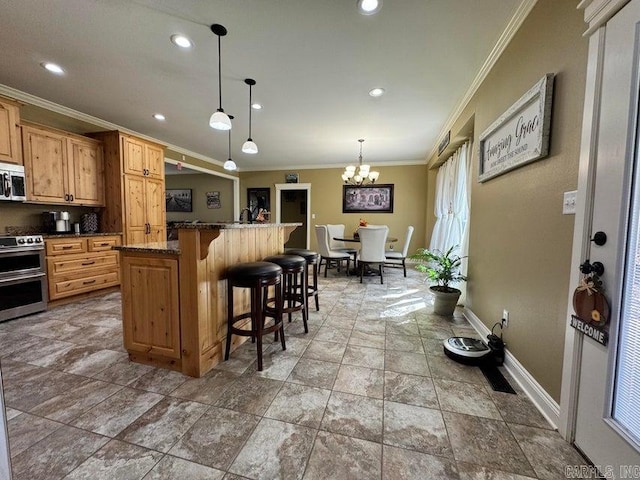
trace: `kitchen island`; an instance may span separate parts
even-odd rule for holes
[[[262,260],[266,256],[281,253],[291,233],[301,223],[268,224],[247,224],[231,223],[195,224],[178,224],[178,241],[138,245],[124,245],[113,248],[120,251],[122,304],[124,344],[132,361],[175,370],[194,377],[201,377],[222,360],[227,332],[227,290],[225,272],[228,267],[240,263]],[[249,292],[239,292],[234,303],[235,314],[250,309]],[[234,337],[231,348],[232,352],[247,337]]]

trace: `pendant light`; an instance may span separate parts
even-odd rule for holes
[[[245,141],[242,147],[242,152],[249,154],[258,154],[258,148],[255,142],[251,139],[252,117],[252,88],[257,82],[253,79],[248,78],[243,81],[249,86],[249,135],[247,141]]]
[[[356,167],[352,165],[345,167],[345,170],[342,175],[342,179],[345,184],[356,185],[362,185],[368,182],[375,183],[379,176],[379,172],[375,171],[370,171],[370,165],[362,163],[362,146],[365,139],[358,139],[360,146],[360,151],[358,159],[359,162],[358,167],[358,171],[356,174]]]
[[[235,162],[232,160],[231,155],[231,129],[229,129],[228,132],[228,146],[229,156],[228,160],[224,163],[223,167],[225,170],[229,170],[232,171],[237,170],[237,166]],[[233,119],[234,117],[230,115],[228,119]]]
[[[210,118],[209,125],[213,128],[219,130],[230,130],[232,127],[230,117],[224,113],[222,106],[221,70],[221,37],[227,35],[227,30],[224,26],[217,24],[211,25],[211,30],[218,38],[218,65],[219,107],[215,113]]]

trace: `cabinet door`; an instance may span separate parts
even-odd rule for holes
[[[22,160],[19,150],[19,142],[16,129],[16,124],[18,123],[19,113],[18,107],[8,103],[0,102],[0,162],[5,162],[9,163],[22,164]]]
[[[122,263],[122,289],[124,340],[125,348],[131,351],[143,352],[173,358],[180,358],[180,340],[178,290],[178,263],[176,259],[158,258],[145,258],[124,256]]]
[[[150,234],[147,240],[149,242],[166,241],[166,224],[165,201],[164,181],[148,178],[146,180],[145,200],[146,204],[146,220],[150,227]]]
[[[124,175],[125,223],[125,235],[124,244],[145,243],[145,236],[147,229],[145,202],[145,186],[146,178],[132,175]]]
[[[151,145],[146,145],[146,167],[148,170],[148,176],[152,178],[157,178],[164,179],[164,151],[162,148]]]
[[[74,197],[73,203],[87,205],[104,206],[104,164],[102,150],[102,145],[98,142],[70,137],[68,143],[68,150],[69,156],[68,160],[69,190]]]
[[[25,127],[23,129],[23,140],[25,171],[27,186],[28,200],[49,203],[61,204],[66,202],[65,195],[69,193],[67,174],[66,136],[32,127]]]
[[[143,175],[146,168],[145,161],[145,144],[140,141],[127,137],[122,137],[123,149],[124,173],[127,174]]]

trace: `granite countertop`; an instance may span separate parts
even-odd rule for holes
[[[186,222],[184,223],[178,223],[174,225],[174,228],[181,229],[198,229],[202,230],[215,229],[227,229],[250,228],[260,228],[288,226],[302,226],[302,222],[290,223],[241,223],[237,222],[219,223],[194,223]]]
[[[43,233],[42,235],[44,239],[51,238],[55,238],[78,237],[85,237],[108,236],[113,236],[122,235],[122,232],[99,233],[98,232],[94,233],[82,233],[78,234],[72,233]]]
[[[167,241],[144,244],[137,244],[113,246],[111,250],[116,250],[130,252],[142,252],[166,254],[180,254],[179,242],[177,240],[173,241]]]

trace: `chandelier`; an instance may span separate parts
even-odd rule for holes
[[[360,151],[358,159],[358,170],[356,174],[356,167],[352,165],[346,166],[342,178],[345,184],[356,185],[362,185],[369,182],[373,184],[379,178],[379,171],[370,171],[370,166],[362,163],[362,145],[365,139],[359,139],[360,147]]]

